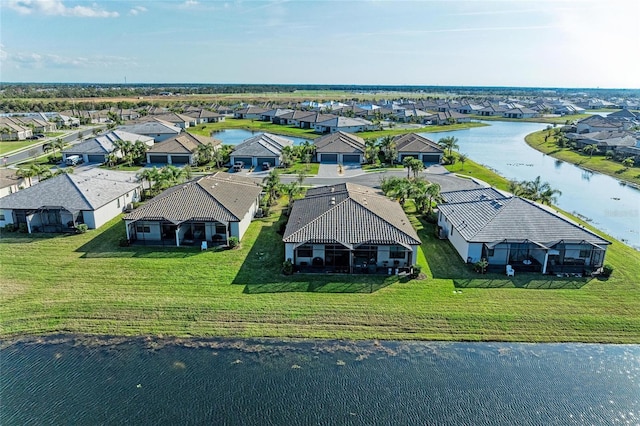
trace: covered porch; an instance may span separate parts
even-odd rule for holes
[[[305,273],[333,273],[356,274],[375,274],[388,275],[406,272],[412,265],[414,254],[412,248],[397,244],[389,245],[380,245],[368,243],[355,246],[336,242],[329,244],[316,244],[306,243],[295,246],[293,250],[293,262],[297,271]]]
[[[24,223],[27,227],[27,233],[34,233],[41,232],[48,233],[58,233],[73,232],[77,224],[84,223],[84,220],[82,211],[72,211],[62,206],[43,206],[36,210],[13,210],[13,223],[17,226]]]
[[[533,272],[545,274],[589,274],[600,269],[603,265],[606,251],[606,247],[602,247],[584,240],[578,241],[567,241],[563,240],[543,243],[526,240],[514,241],[503,240],[496,242],[483,244],[481,256],[489,262],[488,271],[504,272],[507,265],[511,265],[515,272]]]
[[[206,242],[208,246],[227,245],[230,235],[230,229],[229,224],[213,220],[197,219],[192,219],[181,222],[174,222],[165,218],[146,218],[133,221],[126,221],[126,231],[128,241],[133,244],[165,246],[202,246],[202,242]]]

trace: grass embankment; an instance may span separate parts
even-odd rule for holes
[[[0,156],[11,152],[29,147],[33,145],[38,145],[38,142],[33,140],[28,140],[24,141],[0,141]]]
[[[396,339],[514,341],[562,341],[640,343],[640,253],[616,241],[610,248],[606,260],[615,267],[614,275],[605,281],[589,278],[561,278],[522,273],[509,280],[502,274],[476,275],[461,261],[449,242],[435,239],[433,225],[411,218],[423,242],[418,260],[427,279],[406,281],[393,276],[302,275],[284,276],[280,274],[283,257],[283,244],[276,230],[285,218],[276,215],[254,221],[245,235],[240,250],[202,252],[197,248],[119,247],[118,242],[125,234],[123,221],[115,219],[98,230],[71,236],[52,235],[4,234],[0,240],[0,337],[63,332],[118,335],[277,337],[368,339]]]
[[[501,121],[524,122],[546,123],[553,124],[561,124],[572,123],[589,117],[594,114],[572,114],[574,115],[569,115],[554,117],[543,117],[521,118],[507,118],[500,116],[491,116],[471,115],[472,119],[491,121]]]
[[[556,158],[576,165],[582,168],[611,176],[617,179],[635,184],[640,186],[640,167],[635,166],[626,168],[619,162],[607,159],[602,155],[596,155],[590,156],[581,152],[575,151],[569,148],[558,148],[555,137],[549,137],[545,143],[545,137],[548,133],[545,129],[528,135],[524,138],[528,145],[537,150]]]

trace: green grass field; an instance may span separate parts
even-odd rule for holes
[[[552,136],[546,143],[544,139],[547,133],[545,129],[526,136],[525,141],[533,148],[553,157],[579,166],[586,169],[608,175],[620,180],[640,185],[640,167],[632,167],[626,168],[619,162],[607,159],[602,155],[596,155],[590,156],[581,152],[574,151],[569,148],[559,148]]]
[[[422,266],[425,279],[409,280],[392,276],[304,275],[282,276],[280,270],[283,259],[283,244],[276,230],[284,218],[278,215],[253,221],[238,250],[201,252],[198,248],[120,247],[118,243],[125,235],[123,222],[116,218],[101,229],[78,235],[53,235],[3,234],[0,239],[0,337],[64,332],[115,335],[214,336],[301,338],[466,340],[475,341],[566,341],[628,343],[640,343],[640,253],[616,241],[609,249],[606,260],[616,268],[609,280],[590,278],[560,278],[521,273],[511,280],[500,274],[476,275],[459,258],[449,243],[435,239],[433,225],[411,218],[423,242],[418,261]]]
[[[37,141],[31,140],[27,140],[25,141],[0,141],[0,155],[2,155],[14,151],[25,148],[38,143]]]

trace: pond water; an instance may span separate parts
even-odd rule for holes
[[[242,129],[228,129],[211,133],[211,136],[219,140],[224,144],[231,145],[237,145],[247,139],[264,132],[254,132]],[[294,143],[294,145],[299,145],[306,141],[310,141],[310,140],[302,138],[290,136],[282,135],[282,137],[292,140]]]
[[[547,124],[505,122],[491,121],[489,126],[449,132],[420,133],[434,141],[450,136],[458,138],[459,151],[468,155],[472,160],[487,166],[508,179],[525,180],[533,180],[538,176],[563,193],[555,204],[560,208],[584,219],[599,229],[628,244],[636,249],[640,249],[640,191],[624,184],[612,177],[587,171],[576,166],[555,159],[528,146],[523,138],[528,134],[546,128]]]
[[[279,425],[336,424],[367,425],[435,424],[550,425],[637,425],[640,421],[640,345],[381,342],[214,340],[189,340],[179,343],[146,339],[88,342],[64,336],[36,341],[13,343],[2,348],[2,374],[0,382],[0,423],[4,425],[43,424],[206,424]]]

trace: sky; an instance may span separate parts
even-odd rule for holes
[[[640,0],[503,1],[311,0],[220,1],[208,0],[144,1],[0,0],[0,82],[156,83],[335,84],[377,85],[424,85],[613,88],[640,88]]]

